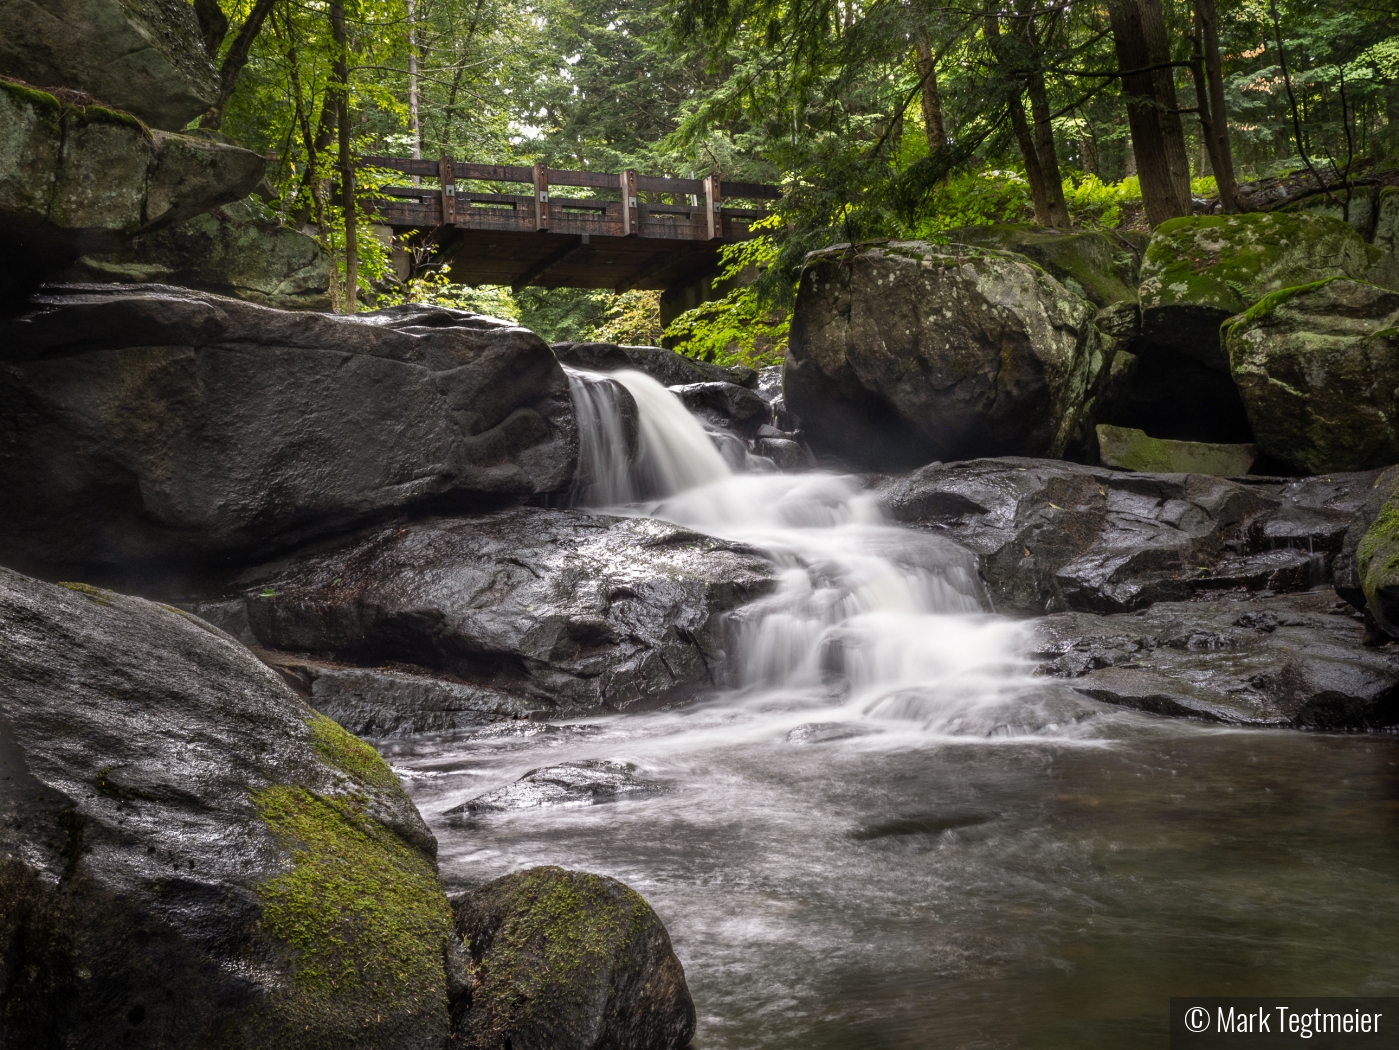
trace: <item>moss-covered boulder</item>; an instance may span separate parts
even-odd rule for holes
[[[1100,307],[1136,300],[1141,248],[1117,234],[1097,230],[1068,232],[1021,223],[960,227],[946,231],[945,236],[952,243],[999,249],[1023,254],[1042,267],[1068,288]]]
[[[1231,372],[1243,399],[1258,445],[1271,456],[1310,473],[1372,469],[1399,461],[1399,293],[1341,277],[1271,293],[1224,327]]]
[[[0,975],[0,1045],[8,1047],[126,1047],[168,1050],[262,1050],[267,1047],[439,1050],[449,1034],[449,960],[460,959],[435,864],[435,842],[389,768],[373,749],[316,713],[234,639],[175,609],[78,583],[47,585],[0,568]]]
[[[695,1030],[695,1013],[681,964],[675,956],[665,927],[644,900],[626,885],[609,878],[548,866],[510,874],[454,901],[455,929],[470,955],[470,989],[456,1001],[451,1045],[462,1050],[679,1050],[689,1044]]]
[[[1357,186],[1349,190],[1341,189],[1333,190],[1331,194],[1323,193],[1314,194],[1287,206],[1282,210],[1290,212],[1303,212],[1313,215],[1323,215],[1347,222],[1364,240],[1371,241],[1375,230],[1377,194],[1377,187]]]
[[[911,241],[858,248],[839,247],[812,254],[803,267],[783,381],[787,409],[799,418],[805,435],[815,452],[863,469],[904,469],[928,462],[984,455],[1061,455],[1083,434],[1092,393],[1108,362],[1094,319],[1094,306],[1023,255],[989,249]]]
[[[1381,477],[1381,482],[1389,491],[1376,516],[1358,543],[1355,564],[1357,581],[1364,598],[1364,609],[1372,626],[1390,638],[1399,639],[1399,486],[1389,474]]]
[[[1185,355],[1217,371],[1228,372],[1228,364],[1218,329],[1224,320],[1243,311],[1273,292],[1340,276],[1399,290],[1399,260],[1371,245],[1344,222],[1329,216],[1304,212],[1187,217],[1171,220],[1158,226],[1146,251],[1141,273],[1140,296],[1144,340],[1152,352]]]
[[[209,107],[217,93],[218,75],[204,48],[194,8],[185,0],[6,0],[0,6],[0,73],[32,83],[84,91],[108,104],[132,112],[154,127],[179,130]]]
[[[1257,457],[1258,447],[1247,444],[1219,444],[1170,440],[1154,438],[1140,430],[1101,425],[1096,428],[1102,465],[1125,470],[1158,473],[1187,473],[1229,476],[1246,474]]]
[[[195,137],[151,131],[132,115],[101,106],[65,103],[48,93],[0,79],[0,295],[15,301],[23,291],[87,252],[120,250],[139,234],[150,233],[247,196],[262,178],[264,159],[251,151]]]
[[[134,240],[130,246],[116,252],[88,254],[79,259],[67,276],[75,281],[105,283],[155,282],[203,290],[283,309],[329,310],[330,259],[315,238],[265,218],[254,201],[241,201]]]

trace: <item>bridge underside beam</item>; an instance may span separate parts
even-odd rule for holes
[[[441,232],[438,258],[450,264],[451,279],[457,282],[583,288],[665,290],[716,263],[722,242],[689,241],[591,235],[565,238],[549,234],[461,229]]]

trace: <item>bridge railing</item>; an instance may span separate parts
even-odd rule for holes
[[[364,169],[384,169],[435,181],[437,185],[381,186],[371,207],[379,221],[391,226],[426,230],[444,226],[486,231],[555,233],[574,236],[633,237],[688,241],[727,241],[747,239],[751,223],[767,214],[760,202],[782,196],[778,186],[721,180],[712,175],[698,180],[645,175],[634,170],[611,173],[547,168],[543,163],[532,166],[478,164],[445,157],[435,161],[385,157],[365,157],[358,165]],[[509,193],[472,189],[471,184],[527,184],[527,192]],[[554,193],[555,186],[610,192],[608,197]],[[753,201],[757,206],[732,205],[730,201]]]

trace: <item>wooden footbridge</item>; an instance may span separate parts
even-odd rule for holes
[[[761,202],[781,196],[777,186],[720,180],[712,175],[702,179],[663,178],[630,171],[611,173],[463,162],[444,157],[439,161],[370,157],[362,159],[360,168],[387,169],[434,184],[380,187],[373,209],[375,219],[401,234],[416,229],[419,243],[437,245],[437,259],[450,264],[453,281],[523,286],[672,290],[692,283],[714,269],[721,245],[750,238],[752,223],[766,214]],[[515,184],[527,184],[525,192],[499,192]]]

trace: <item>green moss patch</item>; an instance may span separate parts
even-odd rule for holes
[[[98,605],[107,606],[111,604],[110,597],[112,590],[99,588],[89,584],[78,582],[65,581],[57,583],[59,586],[73,592],[85,595]]]
[[[479,964],[481,983],[473,998],[490,1003],[497,1027],[511,1017],[532,1017],[535,1004],[585,999],[600,980],[609,980],[621,952],[641,935],[653,915],[648,905],[631,889],[612,880],[553,867],[540,867],[509,877],[510,902],[507,917]]]
[[[345,773],[361,786],[385,789],[398,789],[400,786],[396,776],[373,747],[344,730],[340,725],[324,715],[316,714],[308,722],[312,747],[325,762]]]
[[[262,883],[257,890],[263,905],[262,925],[295,953],[291,988],[282,994],[281,1012],[293,1029],[314,1018],[313,1028],[328,1039],[338,1030],[359,1031],[364,1019],[446,1011],[443,953],[451,926],[450,911],[431,862],[364,812],[364,798],[324,798],[300,787],[276,786],[254,792],[252,799],[263,822],[291,853],[292,869]]]
[[[1222,329],[1226,330],[1236,325],[1249,324],[1265,318],[1286,302],[1295,297],[1321,288],[1335,280],[1344,279],[1339,276],[1332,276],[1310,283],[1282,289],[1265,295],[1243,313],[1230,318],[1222,325]]]

